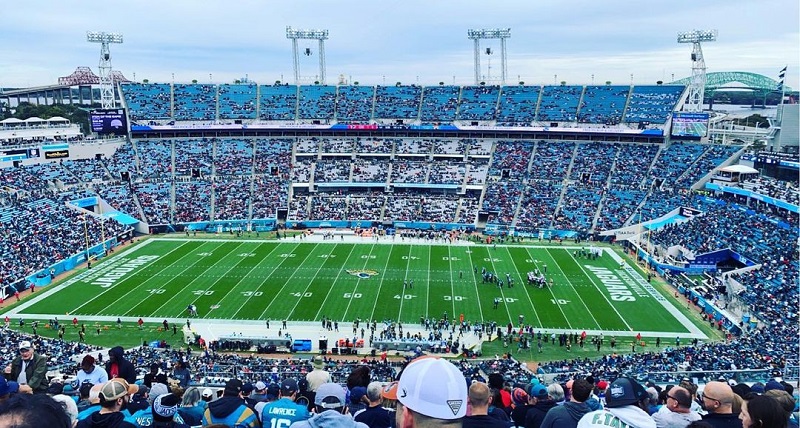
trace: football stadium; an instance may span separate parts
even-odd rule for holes
[[[99,76],[84,67],[52,84],[1,90],[0,97],[0,289],[6,379],[0,389],[79,395],[87,356],[101,368],[116,345],[136,368],[131,383],[146,384],[152,366],[165,375],[172,392],[185,398],[207,387],[224,397],[236,378],[256,394],[322,368],[354,395],[354,375],[367,367],[367,381],[394,382],[404,365],[423,354],[449,359],[468,381],[488,382],[494,389],[532,397],[539,383],[565,389],[578,379],[588,379],[601,399],[609,383],[628,377],[655,391],[651,406],[666,405],[666,384],[692,388],[718,381],[757,392],[768,384],[798,398],[798,257],[800,197],[796,93],[784,83],[785,68],[774,78],[747,72],[706,72],[701,45],[716,41],[716,31],[694,30],[677,35],[690,57],[685,79],[631,84],[531,84],[509,78],[503,60],[490,77],[479,63],[494,52],[479,43],[500,40],[503,59],[511,29],[469,29],[476,72],[472,83],[367,83],[326,77],[324,44],[329,32],[286,27],[294,61],[294,78],[266,83],[242,79],[225,83],[135,80],[112,68],[110,52],[124,39],[119,33],[87,32],[87,41],[101,45]],[[708,97],[733,82],[773,98],[772,117],[756,124],[708,105]],[[34,385],[31,375],[10,376],[19,354],[32,350],[46,358],[46,375]],[[86,125],[57,116],[41,117],[24,113],[52,105],[76,106],[86,114]],[[297,69],[313,55],[320,57],[318,73],[309,81]],[[711,414],[701,396],[693,395],[693,411]],[[139,427],[153,422],[130,411],[126,418]],[[314,408],[314,395],[306,383],[298,388]],[[195,427],[210,423],[184,416]],[[530,426],[510,419],[506,426]]]

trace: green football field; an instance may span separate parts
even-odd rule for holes
[[[458,318],[518,324],[520,314],[534,328],[681,335],[697,333],[696,328],[639,275],[608,248],[595,260],[580,255],[580,247],[544,247],[428,244],[391,241],[352,243],[337,242],[181,240],[183,239],[151,239],[124,252],[114,254],[76,276],[49,289],[17,311],[20,315],[93,316],[157,319],[186,317],[188,305],[196,305],[200,319],[316,321],[325,317],[339,321],[368,320],[399,320],[405,323],[418,323],[421,317]],[[539,268],[554,285],[543,288],[527,285],[527,272]],[[496,273],[500,279],[513,278],[513,289],[483,282],[482,269]]]

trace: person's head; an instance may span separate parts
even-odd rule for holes
[[[108,356],[110,361],[113,362],[117,362],[122,360],[124,355],[124,350],[121,346],[117,346],[112,348],[108,351]]]
[[[201,401],[201,393],[199,388],[194,387],[187,388],[182,397],[182,401],[181,405],[185,407],[194,407],[197,403]]]
[[[150,364],[150,373],[152,374],[156,374],[158,373],[160,368],[159,364],[154,362]]]
[[[169,393],[160,396],[153,402],[152,409],[153,420],[156,422],[167,422],[173,420],[174,415],[177,413],[178,407],[181,401],[179,397],[174,394]]]
[[[769,396],[752,394],[745,398],[739,418],[742,422],[743,428],[785,428],[788,422],[788,418],[785,412],[777,400]]]
[[[382,394],[383,388],[381,382],[375,381],[370,383],[367,387],[366,398],[371,406],[379,405],[383,399]]]
[[[346,384],[347,388],[350,390],[358,386],[365,387],[369,384],[370,381],[371,371],[370,367],[366,365],[360,365],[351,371],[351,372],[348,376]]]
[[[786,412],[787,420],[791,414],[794,410],[796,403],[795,399],[785,390],[774,390],[774,389],[766,392],[764,395],[772,398],[776,400]]]
[[[528,393],[522,388],[518,387],[513,389],[511,394],[512,400],[515,406],[521,406],[527,404],[528,400]]]
[[[267,394],[267,386],[265,382],[261,381],[257,381],[254,385],[255,389],[255,393],[262,396]]]
[[[547,387],[540,383],[536,383],[530,385],[528,393],[529,399],[529,403],[535,405],[538,401],[547,400],[549,396],[547,389]]]
[[[214,399],[214,394],[212,390],[208,388],[206,388],[202,391],[201,395],[201,399],[206,402],[210,402]]]
[[[65,408],[57,401],[45,394],[16,394],[0,403],[0,426],[6,427],[25,428],[49,427],[56,428],[72,428],[72,422]]]
[[[616,408],[628,406],[636,406],[643,410],[647,409],[648,404],[650,397],[642,385],[633,379],[626,377],[620,377],[613,381],[608,387],[605,395],[606,403],[606,407],[611,408]]]
[[[103,384],[103,385],[99,392],[99,403],[103,408],[115,411],[124,410],[130,401],[131,395],[135,394],[138,390],[138,386],[134,384],[132,385],[128,384],[128,382],[120,378],[115,378]]]
[[[396,428],[421,428],[436,426],[461,427],[461,419],[466,413],[468,394],[466,379],[458,368],[447,360],[436,358],[420,358],[409,363],[403,370],[397,385],[396,394],[397,399],[396,418]]]
[[[169,394],[169,388],[166,384],[154,382],[151,385],[148,397],[151,403],[157,398],[161,395]]]
[[[571,401],[577,402],[581,403],[586,401],[590,397],[593,390],[592,384],[582,378],[574,380],[571,386]]]
[[[13,381],[7,381],[4,376],[0,376],[0,400],[6,400],[10,395],[15,394],[19,391],[19,386],[17,382]]]
[[[105,384],[96,384],[98,385],[93,385],[90,389],[88,395],[88,401],[92,404],[99,404],[100,402],[100,392]]]
[[[551,399],[557,402],[564,401],[565,395],[564,391],[560,384],[556,383],[551,384],[546,387],[548,395]]]
[[[701,403],[704,409],[710,413],[727,414],[732,413],[732,407],[734,394],[729,384],[717,381],[713,381],[706,384],[701,395]]]
[[[315,370],[320,370],[324,369],[325,364],[323,358],[320,356],[315,356],[312,360],[312,365]]]
[[[665,404],[670,411],[681,413],[685,413],[689,411],[692,403],[692,398],[688,390],[680,386],[676,386],[666,391],[666,400]]]
[[[285,397],[290,399],[295,400],[298,389],[298,384],[296,380],[291,378],[286,378],[281,382],[279,395],[281,398]]]
[[[226,382],[223,392],[223,397],[242,397],[242,389],[243,385],[241,381],[237,379],[231,379]]]
[[[34,347],[30,341],[25,340],[20,342],[18,347],[19,353],[22,359],[27,361],[32,359],[35,351]]]
[[[81,365],[81,370],[88,374],[93,372],[93,371],[95,367],[95,358],[91,355],[87,354],[82,360]]]
[[[363,386],[354,386],[350,391],[349,397],[351,405],[358,405],[366,403],[365,399],[367,391],[367,388]]]
[[[77,422],[78,412],[77,404],[73,398],[63,394],[58,394],[51,397],[60,404],[67,415],[70,419],[71,425],[73,425]]]
[[[315,397],[315,403],[316,413],[321,413],[327,411],[336,411],[343,414],[347,412],[347,404],[345,390],[341,385],[334,383],[325,383],[317,389]]]
[[[482,382],[475,382],[470,385],[468,392],[468,398],[472,411],[472,415],[484,415],[488,414],[488,409],[492,399],[491,392],[489,386]]]

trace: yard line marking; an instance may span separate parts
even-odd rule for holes
[[[538,314],[538,311],[531,297],[527,283],[527,278],[523,278],[520,274],[520,282],[522,285],[536,319],[539,328],[544,328],[543,324]],[[515,269],[519,275],[519,269],[513,261],[514,260],[509,251],[509,256],[511,259]],[[528,254],[529,258],[531,257],[530,252],[526,250]]]
[[[359,278],[356,282],[352,292],[351,291],[351,296],[348,301],[347,305],[343,314],[341,315],[343,321],[345,318],[347,313],[348,313],[353,300],[353,294],[354,296],[356,291],[361,280]],[[373,243],[367,255],[368,256],[365,260],[362,270],[366,268],[369,263],[371,259],[369,256],[372,256],[372,252],[374,251],[375,247],[374,243]]]
[[[247,274],[271,258],[269,256],[273,254],[283,244],[277,243],[256,265],[251,268],[248,273],[244,274],[241,278],[231,289],[235,289],[242,280],[253,278]],[[238,319],[236,317],[241,310],[255,295],[251,294],[250,296],[246,297],[245,302],[241,304],[237,310],[232,316],[231,318]],[[285,262],[289,258],[285,258],[273,268],[272,273]],[[263,280],[256,291],[259,291],[264,284]],[[294,244],[296,245],[292,248],[292,252],[296,249],[298,244]],[[263,312],[259,316],[258,320],[262,319]],[[268,275],[263,279],[268,279],[270,275]],[[212,287],[216,284],[216,280],[211,286]],[[199,298],[194,301],[199,300],[200,296],[197,297]]]
[[[613,305],[606,294],[604,293],[602,288],[597,285],[592,276],[588,274],[583,266],[568,250],[567,253],[575,262],[575,263],[581,270],[589,279],[592,284],[597,288],[600,293],[604,298],[608,304],[614,311],[623,322],[627,328],[631,331],[633,330],[626,320]]]
[[[494,263],[495,258],[491,254],[497,248],[492,248],[492,251],[490,251],[489,247],[486,247],[486,251],[488,256],[488,259],[492,266],[492,271],[496,277],[494,278],[499,278],[498,274],[497,269]],[[502,299],[503,306],[505,307],[508,317],[509,323],[513,323],[513,319],[511,315],[509,307],[505,297],[504,291],[501,287],[500,291],[500,295]],[[496,284],[491,286],[496,288],[497,286]]]
[[[391,259],[392,252],[393,248],[390,248],[388,257],[387,255],[385,266],[379,282],[378,289],[376,297],[376,303],[373,307],[371,314],[368,320],[373,320],[376,307],[377,307],[377,300],[381,294],[382,285],[384,280],[387,276],[385,273],[389,271],[388,266]]]
[[[298,271],[297,269],[294,269],[291,275],[286,280],[281,288],[275,294],[276,297],[283,292],[283,291],[294,277]],[[304,264],[306,261],[314,252],[319,245],[319,243],[314,243],[314,247],[309,251],[305,257],[300,263],[300,265]],[[260,316],[259,314],[259,319],[264,319],[262,318],[269,310],[269,309],[275,301],[280,299],[273,298],[264,310]],[[272,272],[274,273],[286,260],[284,260],[275,267]],[[295,249],[301,244],[297,243],[294,247]],[[285,320],[289,318],[288,314],[285,318]],[[290,311],[289,315],[291,315]]]
[[[192,275],[194,279],[184,284],[180,291],[174,294],[151,313],[152,316],[158,313],[160,309],[166,306],[169,302],[190,289],[192,284],[200,278],[205,277],[207,272],[217,266],[215,264],[203,268],[202,273]],[[173,279],[180,276],[185,272],[193,268],[197,268],[198,266],[189,265],[182,272],[177,275],[170,275],[169,277]],[[223,256],[220,261],[224,259],[234,252],[245,243],[240,243]],[[234,263],[225,273],[226,274],[234,269],[238,263]],[[197,261],[203,260],[201,258]]]
[[[107,309],[115,305],[125,297],[134,292],[139,290],[155,277],[151,277],[141,283],[137,284],[120,297],[107,305],[97,312],[102,313]],[[105,293],[123,285],[137,274],[131,274],[133,275],[128,275],[123,279],[96,296],[92,299],[76,308],[71,311],[77,313],[79,309],[89,303],[94,301],[99,298]],[[144,265],[142,271],[151,266],[157,261],[180,249],[191,241],[185,241],[184,243],[156,259],[152,262]],[[129,310],[121,314],[110,314],[113,315],[121,315],[123,316],[131,310]],[[177,259],[180,260],[189,255],[188,253]],[[204,243],[197,248],[201,248],[206,244]]]
[[[356,244],[352,243],[347,244],[335,244],[338,245],[350,245],[351,249],[349,253],[339,270],[338,275],[329,288],[328,292],[323,302],[314,318],[314,321],[318,319],[322,311],[324,304],[324,302],[328,300],[328,298],[333,290],[336,283],[341,277],[341,273],[346,269],[347,262],[352,254],[354,249],[356,248]]]
[[[409,244],[407,259],[407,265],[405,270],[404,279],[404,286],[400,294],[401,298],[400,299],[400,304],[398,308],[398,314],[397,318],[398,322],[399,322],[402,311],[402,307],[404,302],[404,296],[406,292],[405,284],[408,279],[408,276],[411,259],[411,251],[414,245]],[[427,316],[427,308],[426,310],[426,318]]]
[[[466,257],[470,262],[471,271],[473,272],[472,276],[473,280],[473,284],[475,291],[475,297],[476,295],[480,316],[481,314],[481,322],[485,322],[486,318],[483,313],[479,290],[477,280],[477,271],[475,267],[470,252]]]
[[[592,312],[584,300],[583,297],[563,270],[555,259],[551,253],[551,249],[546,249],[545,251],[547,255],[550,259],[555,267],[561,272],[561,274],[575,293],[578,298],[586,309],[586,313],[588,313],[591,317],[600,331],[602,327],[594,316]],[[553,298],[557,300],[554,294],[551,289],[551,293],[553,296]],[[562,305],[558,305],[559,307]]]
[[[303,291],[303,295],[308,291],[310,287],[317,275],[324,265],[325,262],[321,262],[316,273],[307,283]],[[289,315],[293,314],[297,307],[302,301],[302,297],[301,296],[293,306],[289,312]],[[328,254],[328,259],[326,261],[330,259],[330,256],[335,250],[339,244],[334,243],[333,245],[330,245],[331,248]],[[289,284],[288,280],[286,283]],[[309,253],[309,257],[310,255],[312,253]],[[277,293],[276,296],[277,298]],[[310,320],[313,321],[315,320]]]

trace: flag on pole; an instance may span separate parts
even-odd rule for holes
[[[784,84],[785,80],[785,76],[788,66],[785,66],[779,73],[779,82],[777,86],[777,91],[782,91],[783,89]]]

